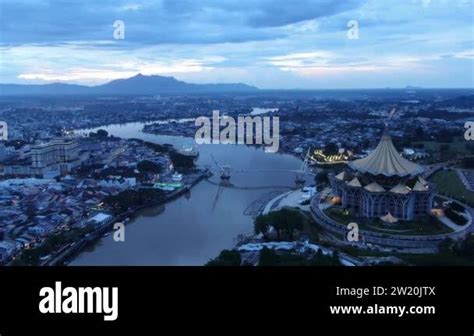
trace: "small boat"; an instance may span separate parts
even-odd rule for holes
[[[196,158],[199,156],[199,152],[194,145],[187,145],[183,146],[179,152],[179,153],[183,155],[192,157]]]
[[[176,174],[175,172],[172,176],[172,180],[175,182],[179,182],[182,181],[183,177],[183,175],[176,172]]]

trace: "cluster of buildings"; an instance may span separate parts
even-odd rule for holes
[[[125,190],[136,190],[143,186],[175,182],[183,176],[174,172],[172,163],[167,154],[158,154],[139,140],[126,140],[110,137],[102,138],[84,137],[51,139],[40,144],[26,145],[17,149],[9,148],[7,158],[0,163],[0,264],[8,261],[25,248],[32,248],[39,245],[52,235],[73,229],[89,227],[95,230],[108,223],[113,217],[103,200],[108,196],[115,195]],[[139,171],[139,163],[147,160],[160,167],[160,173]]]
[[[73,139],[55,139],[39,144],[28,146],[30,151],[24,152],[20,152],[18,156],[11,152],[9,159],[3,161],[2,170],[3,175],[19,177],[29,177],[52,178],[68,173],[73,169],[88,159],[88,151],[80,151],[78,140]]]
[[[274,115],[280,116],[280,151],[304,156],[310,148],[313,161],[320,163],[334,163],[350,161],[349,168],[342,173],[329,175],[334,199],[356,215],[369,218],[380,218],[385,221],[410,220],[420,214],[429,213],[435,188],[421,177],[422,167],[412,161],[423,159],[428,155],[425,149],[405,146],[402,158],[394,147],[391,137],[385,134],[377,145],[379,135],[393,105],[397,104],[397,113],[391,116],[391,134],[394,139],[413,139],[414,127],[435,141],[438,134],[449,133],[462,135],[464,119],[444,118],[443,113],[452,115],[473,112],[445,99],[456,93],[440,92],[433,98],[404,92],[393,92],[386,98],[364,92],[355,93],[345,92],[282,92],[263,94],[208,96],[140,97],[56,97],[52,100],[21,99],[4,102],[0,107],[0,121],[8,122],[8,141],[0,141],[0,263],[5,262],[21,250],[39,244],[53,234],[77,227],[91,226],[97,228],[112,219],[103,202],[104,198],[128,189],[156,188],[171,192],[184,184],[182,175],[175,173],[169,155],[157,152],[137,140],[127,140],[111,137],[73,137],[71,130],[121,123],[162,121],[146,127],[146,131],[195,137],[194,118],[207,115],[214,109],[231,116],[251,114],[254,106],[274,109]],[[138,164],[146,160],[162,168],[158,171],[141,171]],[[324,149],[329,144],[335,144],[337,152],[326,156]],[[467,174],[464,183],[471,183],[471,176]]]

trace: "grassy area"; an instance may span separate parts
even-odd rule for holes
[[[433,175],[431,179],[437,185],[439,193],[466,203],[470,205],[474,205],[474,192],[469,191],[467,190],[456,172],[452,170],[441,170]]]
[[[425,163],[436,163],[440,161],[445,161],[453,159],[458,159],[466,155],[470,155],[474,154],[474,144],[467,142],[461,137],[456,138],[451,142],[444,142],[430,141],[414,142],[412,146],[421,145],[427,152],[432,155],[426,159],[421,160]]]
[[[348,211],[338,208],[329,208],[323,211],[329,217],[333,219],[342,224],[348,224],[351,222],[355,222],[356,220]]]
[[[439,153],[441,150],[441,146],[445,145],[449,146],[449,150],[451,153],[466,154],[471,154],[472,150],[468,147],[467,142],[463,139],[459,138],[452,142],[446,143],[441,142],[431,141],[416,142],[415,144],[423,144],[424,148],[425,149],[429,152],[435,153]]]
[[[420,217],[413,221],[401,221],[392,227],[389,227],[383,224],[381,220],[377,218],[372,219],[364,218],[358,218],[351,215],[348,211],[338,208],[329,208],[324,211],[326,215],[344,225],[353,222],[357,223],[362,230],[372,231],[383,234],[416,235],[431,235],[452,232],[452,229],[446,226],[434,217],[428,215]]]

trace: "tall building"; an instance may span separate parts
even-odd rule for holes
[[[424,170],[422,166],[404,159],[395,148],[387,131],[386,130],[376,149],[366,157],[349,163],[349,169],[337,175],[330,173],[329,178],[333,190],[334,196],[339,197],[343,208],[350,210],[356,216],[375,218],[398,220],[412,220],[418,215],[428,213],[431,209],[435,190],[435,186],[425,180],[420,176]]]
[[[65,173],[69,171],[77,164],[79,157],[79,145],[77,141],[69,139],[54,139],[46,143],[34,146],[31,149],[32,168],[42,169],[53,166],[58,166],[61,173]]]

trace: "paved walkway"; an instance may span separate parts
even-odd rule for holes
[[[472,180],[473,178],[473,172],[465,169],[460,169],[458,168],[454,170],[456,171],[456,172],[461,181],[464,185],[467,190],[472,192],[473,191],[473,185],[474,181]],[[469,177],[468,175],[469,173]]]
[[[309,211],[311,205],[301,205],[299,201],[302,201],[302,196],[306,194],[300,190],[292,190],[276,197],[269,202],[268,202],[263,211],[262,214],[267,214],[272,211],[285,207],[298,207],[302,210]]]
[[[456,202],[462,205],[466,210],[465,215],[466,213],[468,217],[468,221],[465,225],[461,226],[454,223],[445,216],[443,217],[438,217],[444,224],[451,228],[455,231],[460,231],[464,230],[468,225],[470,232],[474,232],[474,225],[472,225],[474,216],[474,209],[466,204],[449,197],[440,195],[437,195],[437,197],[441,198],[448,201]]]

